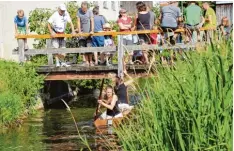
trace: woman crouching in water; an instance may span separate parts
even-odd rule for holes
[[[116,118],[119,117],[123,117],[123,116],[118,107],[118,99],[116,95],[115,95],[112,87],[111,86],[107,86],[106,89],[106,95],[104,96],[104,100],[98,100],[98,103],[103,106],[107,108],[106,115],[106,119]],[[103,115],[102,117],[104,118]]]

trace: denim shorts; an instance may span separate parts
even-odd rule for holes
[[[104,45],[104,36],[93,36],[92,39],[92,47],[103,47]]]

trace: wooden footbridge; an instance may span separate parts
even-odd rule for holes
[[[15,37],[18,39],[19,47],[19,58],[20,62],[24,62],[25,55],[34,55],[43,54],[48,56],[48,65],[41,66],[36,69],[38,73],[46,75],[46,80],[64,80],[87,79],[95,79],[108,78],[109,76],[114,74],[119,76],[123,76],[124,64],[123,60],[125,52],[129,53],[135,50],[156,50],[160,51],[165,50],[182,50],[180,49],[187,50],[193,49],[197,46],[194,44],[186,44],[182,43],[173,45],[173,46],[166,44],[161,46],[157,45],[129,45],[127,46],[123,45],[123,36],[131,34],[141,34],[160,33],[160,30],[145,30],[143,31],[119,32],[102,32],[91,34],[87,33],[83,33],[74,35],[68,34],[63,34],[55,35],[55,37],[63,37],[67,38],[83,36],[97,36],[110,35],[117,38],[117,46],[103,47],[98,47],[76,48],[59,48],[57,49],[51,48],[51,37],[49,34],[43,35],[37,35],[33,34],[27,35],[19,35]],[[117,64],[113,64],[112,66],[83,66],[79,64],[72,65],[69,67],[56,67],[53,63],[53,54],[58,54],[63,53],[70,54],[85,53],[89,52],[115,52],[118,56],[118,60]],[[125,67],[130,75],[135,76],[147,76],[154,62],[150,62],[152,63],[148,65],[126,65]],[[37,38],[46,39],[46,48],[42,49],[30,49],[24,52],[24,40],[22,40],[26,38]],[[185,35],[186,29],[179,29],[174,32],[179,32]],[[201,28],[200,31],[208,30],[212,29]]]

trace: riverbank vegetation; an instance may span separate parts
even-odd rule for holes
[[[142,103],[136,109],[133,118],[129,119],[128,124],[123,125],[116,130],[119,139],[123,150],[139,150],[144,151],[155,150],[153,151],[162,150],[232,150],[232,107],[233,77],[232,39],[227,42],[216,43],[207,47],[207,50],[190,52],[185,53],[186,59],[182,61],[178,59],[174,67],[165,67],[157,66],[157,76],[139,81],[140,92],[142,97]]]
[[[22,117],[25,113],[25,111],[30,112],[37,103],[37,98],[39,90],[42,88],[43,81],[43,77],[38,75],[37,74],[34,67],[33,66],[29,64],[19,65],[18,63],[10,61],[0,60],[0,127],[4,126],[8,126],[12,124],[18,119]]]

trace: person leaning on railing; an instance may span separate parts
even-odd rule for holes
[[[81,3],[81,8],[78,9],[77,14],[77,27],[76,31],[78,31],[80,33],[89,33],[93,34],[94,30],[94,22],[93,13],[89,8],[89,4],[85,1]],[[80,37],[79,44],[80,47],[91,47],[92,45],[92,41],[91,37]],[[83,65],[86,66],[92,65],[92,59],[93,53],[84,53],[83,58]]]
[[[205,22],[203,26],[203,27],[208,28],[213,28],[213,29],[210,29],[206,31],[205,30],[206,40],[209,41],[211,37],[212,39],[213,37],[214,28],[216,28],[217,24],[216,26],[216,14],[214,10],[210,7],[208,2],[204,2],[203,5],[204,10],[206,11],[205,14]]]
[[[196,42],[201,40],[200,37],[200,33],[199,29],[201,28],[204,23],[204,18],[202,14],[202,10],[196,3],[198,2],[192,1],[188,2],[190,3],[188,7],[186,7],[185,12],[185,25],[186,31],[189,30],[188,34],[186,34],[187,41],[190,41],[191,38],[193,42]]]
[[[25,35],[28,34],[29,31],[28,26],[28,19],[24,16],[24,12],[23,10],[19,10],[18,9],[17,14],[14,19],[15,27],[15,36],[21,35]],[[28,49],[27,40],[28,39],[24,39],[24,47],[26,51]]]
[[[127,14],[127,10],[126,10],[122,8],[119,12],[119,17],[117,21],[120,31],[121,32],[125,32],[132,31],[132,21],[131,16],[130,18]],[[130,33],[130,35],[123,35],[123,45],[131,45],[135,44],[133,42],[133,37]],[[133,64],[132,60],[133,52],[129,53],[129,64]]]
[[[96,6],[94,9],[93,7],[94,21],[94,32],[101,32],[103,31],[103,27],[105,23],[104,19],[103,17],[99,15],[99,10]],[[92,36],[92,47],[103,47],[104,45],[104,36]],[[98,55],[97,53],[94,55],[95,59],[95,65],[98,65]],[[92,66],[94,65],[91,61],[90,65]]]
[[[75,34],[74,27],[69,14],[66,10],[66,8],[65,4],[60,4],[59,8],[58,6],[58,11],[57,11],[49,18],[48,23],[48,27],[50,34],[52,38],[52,46],[55,48],[66,48],[66,46],[65,41],[63,37],[61,38],[55,38],[54,36],[57,34],[64,34],[64,33],[66,26],[67,22],[70,23],[72,29],[72,33],[73,35]],[[71,65],[66,64],[64,60],[62,62],[61,60],[62,58],[64,59],[65,55],[66,54],[55,55],[56,63],[56,67],[63,66],[67,67]]]
[[[137,1],[136,6],[138,12],[135,17],[134,20],[135,21],[134,24],[134,28],[137,30],[150,30],[150,13],[147,9],[146,4],[142,2],[138,2]],[[139,39],[139,43],[142,45],[146,45],[151,43],[150,36],[149,34],[138,34]],[[146,64],[149,64],[148,54],[147,50],[142,50],[144,58],[143,62]]]
[[[180,8],[178,7],[178,3],[177,1],[173,1],[168,4],[170,5],[162,6],[160,14],[159,19],[161,22],[161,27],[163,31],[163,32],[168,33],[165,35],[165,39],[169,39],[171,44],[175,44],[176,39],[177,35],[177,34],[173,32],[178,28],[178,22],[181,22],[182,20],[182,16]],[[173,34],[171,35],[167,35],[171,33]]]

